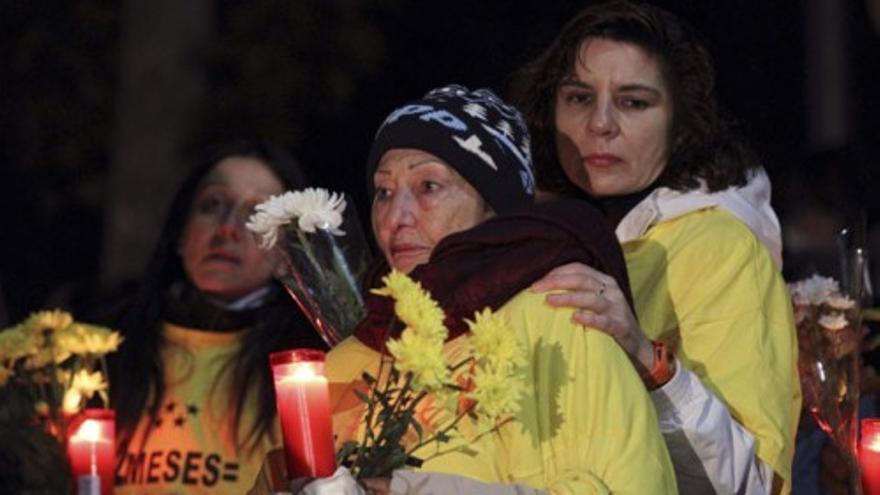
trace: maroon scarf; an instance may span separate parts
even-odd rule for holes
[[[415,268],[409,275],[421,283],[444,310],[450,341],[468,330],[464,318],[473,319],[474,313],[487,307],[496,310],[551,270],[561,265],[577,261],[595,268],[615,278],[632,306],[632,301],[626,269],[619,243],[613,233],[606,225],[599,210],[585,202],[576,200],[559,200],[538,204],[511,214],[492,218],[471,229],[445,237],[435,248],[428,263]],[[386,339],[398,337],[404,328],[396,318],[392,298],[370,294],[366,298],[367,315],[354,331],[356,337],[371,348],[383,353]],[[383,263],[366,282],[366,287],[379,287],[388,267]]]

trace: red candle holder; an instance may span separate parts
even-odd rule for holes
[[[861,438],[859,450],[859,460],[862,476],[862,484],[864,495],[880,495],[880,418],[868,418],[861,421]]]
[[[113,494],[114,476],[115,419],[115,411],[108,409],[85,409],[71,425],[67,448],[71,466],[72,473],[77,484],[77,492],[81,495],[109,495]]]
[[[291,479],[299,477],[330,477],[336,469],[330,409],[328,384],[324,372],[325,353],[310,349],[296,349],[271,353],[270,359],[274,380],[277,408],[282,429],[288,476]]]

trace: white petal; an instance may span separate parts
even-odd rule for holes
[[[830,330],[840,330],[844,328],[849,324],[845,316],[841,314],[835,315],[823,315],[819,320],[819,324],[823,327]]]
[[[840,295],[833,295],[827,299],[827,304],[833,308],[841,310],[847,310],[853,308],[855,305],[855,301],[846,296]]]

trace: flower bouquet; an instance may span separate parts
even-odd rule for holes
[[[108,385],[105,379],[106,373],[105,355],[116,350],[121,340],[118,333],[102,327],[76,322],[69,313],[56,310],[36,312],[18,325],[0,331],[0,439],[16,438],[15,443],[3,443],[4,470],[11,464],[22,464],[14,473],[3,473],[19,478],[22,490],[40,490],[55,491],[48,486],[59,486],[65,483],[47,476],[45,472],[28,474],[27,466],[34,459],[64,459],[64,450],[71,428],[77,424],[88,401],[94,397],[106,408],[108,404]],[[57,463],[52,470],[58,472]]]
[[[359,281],[368,264],[368,249],[356,216],[352,210],[346,210],[347,203],[343,195],[318,188],[308,188],[300,191],[289,191],[271,198],[255,207],[255,213],[248,219],[247,228],[259,236],[260,244],[264,249],[276,249],[282,260],[276,275],[328,345],[333,346],[351,333],[356,325],[364,317],[364,302],[361,294]]]
[[[856,456],[860,375],[860,352],[862,333],[857,299],[843,294],[836,279],[814,275],[809,278],[789,285],[793,303],[799,350],[798,367],[805,406],[821,429],[830,437],[844,457],[850,469],[851,487],[859,493],[859,470]]]
[[[365,372],[362,377],[369,390],[355,392],[366,407],[362,440],[344,442],[337,453],[337,461],[348,468],[357,479],[391,476],[393,471],[408,464],[420,465],[423,461],[412,457],[420,449],[434,443],[436,447],[425,460],[456,449],[442,450],[455,436],[464,437],[460,427],[465,418],[474,421],[475,428],[468,429],[473,435],[463,441],[471,441],[498,428],[518,411],[518,401],[524,387],[518,369],[525,361],[525,354],[516,340],[511,338],[503,319],[488,309],[475,314],[474,321],[466,321],[470,329],[467,351],[455,362],[450,362],[444,352],[444,343],[448,335],[442,310],[420,285],[399,272],[393,271],[382,280],[385,286],[372,292],[395,299],[395,314],[406,325],[399,339],[388,340],[388,354],[380,365],[377,377]]]

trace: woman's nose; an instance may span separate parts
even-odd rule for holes
[[[408,226],[413,224],[415,219],[415,203],[414,199],[410,193],[406,191],[398,191],[392,197],[389,205],[389,209],[387,215],[388,222],[394,230],[402,226]]]
[[[216,227],[216,234],[220,237],[236,240],[240,240],[245,226],[246,218],[241,215],[237,208],[229,209],[220,217]]]
[[[616,133],[618,129],[615,112],[610,102],[602,101],[601,98],[593,108],[589,116],[587,126],[590,133],[600,136],[610,136]]]

